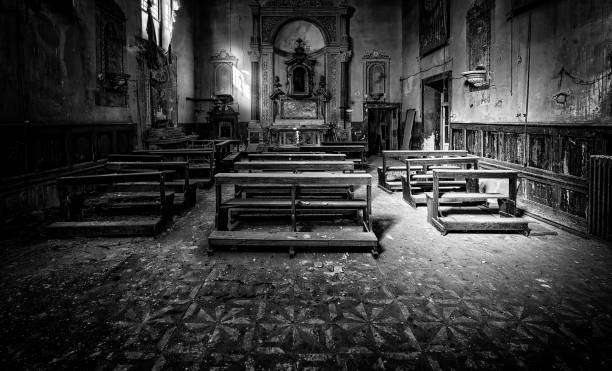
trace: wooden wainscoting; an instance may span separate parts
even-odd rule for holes
[[[55,186],[55,179],[60,176],[87,172],[99,165],[99,161],[112,153],[128,153],[134,148],[135,123],[17,123],[15,124],[0,124],[0,162],[2,171],[0,173],[0,221],[18,214],[37,209],[41,209],[58,204]]]
[[[588,232],[587,223],[589,160],[591,155],[612,155],[612,126],[608,124],[574,123],[574,124],[525,123],[485,124],[463,123],[451,123],[452,148],[457,150],[464,149],[471,153],[482,157],[481,164],[483,168],[511,169],[520,171],[520,183],[518,199],[519,206],[529,214],[556,224],[561,227],[585,234]]]

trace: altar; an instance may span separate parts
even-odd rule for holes
[[[314,89],[314,80],[316,60],[312,59],[304,52],[303,41],[298,39],[295,51],[289,60],[285,62],[287,78],[287,93],[283,90],[279,77],[275,78],[274,90],[270,97],[273,107],[274,119],[269,129],[271,146],[281,148],[305,146],[320,146],[328,129],[325,118],[326,104],[329,99],[329,94],[326,89],[324,76],[320,76],[318,89]]]
[[[314,146],[320,145],[328,128],[323,118],[320,118],[320,111],[316,100],[306,99],[296,99],[289,97],[284,97],[279,100],[279,113],[276,119],[270,128],[270,145],[277,147],[298,147],[303,145]]]

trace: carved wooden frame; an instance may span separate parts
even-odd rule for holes
[[[379,50],[374,50],[366,53],[363,57],[363,89],[365,101],[380,101],[380,99],[376,99],[371,96],[370,76],[374,67],[381,67],[384,75],[384,85],[383,98],[389,97],[390,79],[390,56]]]
[[[221,50],[218,54],[214,55],[209,59],[213,66],[212,68],[211,85],[211,95],[215,96],[222,94],[227,94],[234,95],[233,77],[233,70],[238,60],[236,57],[228,53],[224,50]],[[229,68],[229,92],[225,91],[223,87],[217,86],[217,78],[221,70]]]

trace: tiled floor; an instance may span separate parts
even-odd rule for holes
[[[177,219],[171,229],[157,238],[34,241],[26,244],[16,240],[8,241],[2,249],[2,315],[0,359],[5,369],[194,369],[363,370],[558,369],[612,369],[612,246],[555,230],[559,235],[531,236],[496,234],[450,234],[444,237],[425,221],[425,209],[414,210],[402,202],[400,193],[388,194],[375,188],[373,209],[376,230],[384,250],[377,261],[366,252],[302,252],[290,260],[285,251],[257,252],[224,251],[208,258],[198,246],[212,227],[212,191],[201,192],[199,206]]]

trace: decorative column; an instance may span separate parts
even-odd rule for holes
[[[251,60],[251,120],[258,121],[260,120],[260,98],[259,94],[260,84],[260,65],[259,67],[260,54],[258,50],[253,50],[249,52]]]
[[[273,91],[274,74],[273,67],[273,45],[262,47],[260,62],[261,73],[260,98],[260,119],[263,124],[270,124],[274,121],[273,114],[273,106],[271,101],[269,98]]]
[[[341,76],[341,87],[340,96],[341,102],[340,104],[342,112],[341,115],[344,125],[344,129],[350,129],[351,115],[347,112],[346,112],[349,107],[349,76],[350,68],[349,64],[352,57],[352,50],[341,51],[340,56]],[[346,126],[348,121],[349,127]]]

